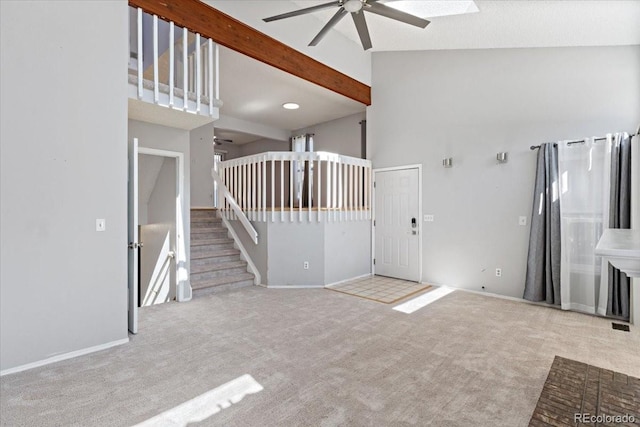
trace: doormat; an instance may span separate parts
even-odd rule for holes
[[[338,292],[386,304],[391,304],[431,288],[431,285],[379,276],[374,276],[346,282],[327,287],[327,289]]]
[[[556,356],[550,370],[536,407],[530,420],[529,426],[583,426],[640,425],[640,379],[572,360]]]

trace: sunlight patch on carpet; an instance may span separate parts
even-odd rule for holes
[[[454,289],[442,286],[429,292],[412,299],[397,306],[392,309],[405,313],[409,314],[414,312],[428,305],[453,292],[454,292]]]
[[[133,427],[182,427],[194,423],[201,422],[206,419],[226,408],[241,401],[246,395],[257,393],[264,389],[251,375],[246,374],[194,398],[160,414],[143,422]]]

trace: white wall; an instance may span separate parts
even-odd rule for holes
[[[331,152],[353,157],[361,157],[361,127],[359,122],[366,119],[366,113],[365,112],[345,117],[294,131],[292,134],[297,135],[305,133],[310,133],[314,134],[314,151],[324,151]]]
[[[640,46],[623,47],[515,49],[374,53],[372,75],[372,105],[368,110],[368,152],[375,168],[418,163],[423,163],[423,214],[435,214],[435,223],[424,223],[423,241],[423,281],[479,290],[484,284],[487,291],[522,298],[530,227],[518,226],[518,215],[531,216],[532,196],[536,153],[528,149],[530,145],[551,141],[603,135],[608,132],[636,130],[640,117]],[[509,163],[497,165],[494,157],[498,151],[509,151]],[[440,163],[444,157],[453,157],[454,168],[444,169]],[[494,270],[503,268],[503,277],[495,277]]]
[[[213,141],[214,129],[213,122],[190,131],[191,155],[191,169],[190,173],[191,177],[191,206],[196,207],[213,207],[213,182],[211,174],[211,170],[213,167],[213,160],[214,150]]]
[[[66,353],[127,339],[127,97],[126,76],[128,41],[128,14],[126,2],[26,1],[1,1],[0,6],[1,109],[0,126],[1,153],[0,228],[0,369],[5,370]],[[106,218],[106,232],[95,232],[96,218]]]

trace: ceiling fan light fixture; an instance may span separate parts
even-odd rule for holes
[[[363,4],[361,0],[348,0],[343,4],[343,8],[348,12],[349,12],[353,13],[358,12],[363,8]]]
[[[300,105],[296,103],[291,102],[287,102],[282,105],[283,108],[286,109],[291,110],[295,110],[300,108]]]

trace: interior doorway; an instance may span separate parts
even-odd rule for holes
[[[374,169],[374,190],[373,243],[374,263],[373,268],[374,274],[413,281],[420,282],[422,275],[422,249],[421,238],[422,226],[420,220],[422,216],[422,170],[421,165],[413,165],[390,168]]]
[[[138,325],[138,308],[145,306],[167,302],[172,300],[183,301],[191,299],[191,290],[189,286],[186,262],[184,211],[184,158],[183,153],[137,146],[139,141],[135,138],[129,142],[129,304],[128,324],[130,333],[137,333]]]

